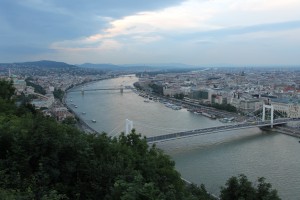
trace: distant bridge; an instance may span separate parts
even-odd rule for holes
[[[235,130],[245,129],[249,128],[258,127],[260,128],[263,127],[283,125],[291,121],[300,121],[300,119],[276,119],[278,120],[274,120],[272,124],[270,120],[267,121],[249,122],[237,124],[227,125],[222,126],[199,129],[198,129],[187,131],[162,135],[157,136],[149,137],[146,139],[148,143],[152,143],[163,142],[171,140],[179,139],[189,137],[201,135],[205,135],[213,133],[228,131]]]
[[[84,94],[84,92],[89,91],[110,91],[108,90],[113,91],[113,90],[117,91],[117,90],[121,92],[119,93],[123,93],[124,90],[130,90],[134,87],[130,86],[124,86],[126,87],[120,86],[122,87],[106,88],[102,88],[86,89],[82,88],[79,90],[70,90],[66,91],[69,93],[76,92],[82,92],[80,93]]]

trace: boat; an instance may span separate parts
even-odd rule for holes
[[[94,123],[96,123],[96,120],[94,119],[91,121]]]
[[[213,115],[203,112],[202,111],[202,115],[208,117],[212,119],[216,119],[216,116],[212,114]]]
[[[181,108],[181,106],[173,105],[171,108],[174,110],[180,110]]]
[[[83,115],[87,114],[85,113],[87,112],[82,112]]]
[[[144,102],[149,103],[151,101],[148,100],[144,100]]]
[[[76,108],[78,108],[78,106],[76,105],[73,106]]]

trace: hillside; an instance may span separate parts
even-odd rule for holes
[[[63,62],[50,61],[46,60],[42,60],[42,61],[22,62],[14,63],[0,63],[0,66],[5,67],[12,67],[10,66],[19,67],[34,67],[51,68],[72,68],[76,67],[75,65],[71,65]]]

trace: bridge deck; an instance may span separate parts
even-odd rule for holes
[[[83,92],[89,91],[93,91],[108,90],[121,90],[122,88],[99,88],[97,89],[91,89],[77,90],[70,90],[67,92],[78,92],[85,91]],[[125,90],[130,90],[128,88],[123,88],[124,91]]]
[[[254,122],[237,124],[214,127],[209,128],[199,129],[189,131],[174,133],[156,136],[150,137],[147,138],[147,142],[150,143],[162,142],[170,140],[178,139],[182,138],[195,136],[200,135],[204,135],[213,133],[226,131],[243,129],[255,127],[262,127],[271,126],[271,125],[270,121],[267,121],[263,122]],[[282,120],[274,120],[273,125],[273,126],[285,124],[290,121],[299,121],[299,119],[286,119]]]

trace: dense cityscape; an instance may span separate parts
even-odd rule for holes
[[[38,109],[42,108],[45,115],[52,115],[60,121],[64,120],[67,116],[73,116],[63,104],[63,94],[70,88],[90,82],[102,80],[117,77],[123,74],[128,74],[135,73],[139,77],[139,81],[135,83],[136,87],[149,95],[154,94],[167,98],[178,99],[188,103],[193,103],[208,107],[214,107],[223,110],[232,111],[226,115],[235,114],[253,116],[255,111],[261,108],[263,104],[272,104],[280,116],[291,118],[300,118],[299,100],[300,86],[299,71],[296,67],[292,68],[255,68],[251,67],[237,68],[215,68],[191,69],[186,72],[164,72],[160,69],[145,69],[142,71],[133,71],[126,69],[123,71],[110,71],[92,68],[85,68],[69,65],[64,63],[65,66],[61,67],[54,62],[48,61],[53,66],[45,68],[44,63],[37,62],[33,64],[1,64],[1,78],[8,80],[12,80],[18,96],[30,97],[30,102]],[[219,117],[230,117],[228,116],[219,114]]]

